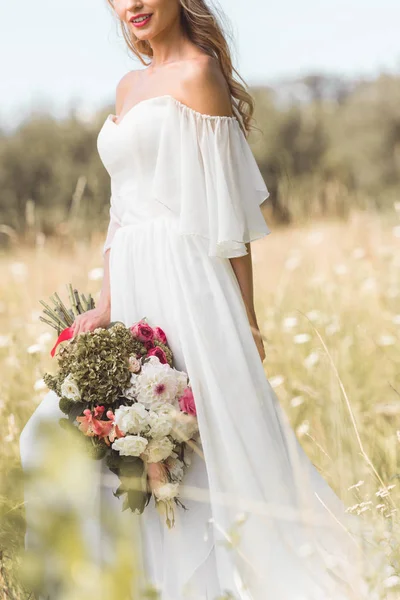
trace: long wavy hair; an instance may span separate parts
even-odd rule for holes
[[[237,70],[233,67],[231,54],[227,38],[233,40],[225,16],[220,9],[211,10],[204,0],[179,0],[181,7],[181,25],[186,36],[199,48],[204,52],[217,60],[224,76],[230,91],[233,112],[246,135],[254,128],[252,124],[254,108],[254,100],[246,88],[246,83]],[[153,57],[152,48],[147,40],[139,40],[125,23],[119,19],[121,31],[127,45],[134,55],[147,67],[150,63],[146,62],[144,57]],[[112,0],[107,0],[108,4],[114,10]],[[226,33],[224,33],[224,21],[226,26]]]

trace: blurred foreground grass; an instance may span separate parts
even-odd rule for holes
[[[347,223],[327,222],[300,228],[280,229],[252,245],[258,320],[266,341],[265,371],[308,455],[352,511],[374,524],[393,566],[387,572],[379,574],[385,590],[400,598],[400,557],[398,460],[400,431],[400,352],[400,219],[395,211],[392,218],[355,213]],[[100,248],[103,239],[90,246],[76,244],[73,252],[60,248],[55,241],[43,244],[36,249],[20,247],[0,256],[0,366],[0,400],[2,451],[0,462],[0,584],[4,598],[25,599],[30,596],[22,584],[19,570],[24,531],[24,512],[18,442],[20,431],[47,391],[42,382],[42,374],[53,367],[49,353],[55,336],[38,318],[41,313],[40,299],[47,299],[55,290],[64,298],[68,281],[84,292],[91,291],[96,300],[101,285],[102,269]],[[97,594],[95,577],[91,577],[92,587],[86,590],[88,598]]]

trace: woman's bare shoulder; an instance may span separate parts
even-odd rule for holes
[[[131,70],[124,75],[118,82],[116,86],[116,97],[115,101],[116,107],[116,114],[120,113],[126,96],[134,87],[137,81],[138,77],[139,70]]]
[[[223,116],[232,116],[232,105],[230,92],[225,78],[217,60],[210,56],[203,56],[197,60],[188,62],[182,75],[181,86],[182,91],[181,98],[183,102],[195,110],[208,115]]]

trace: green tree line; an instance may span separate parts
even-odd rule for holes
[[[398,192],[400,179],[400,76],[382,74],[372,80],[345,81],[341,78],[322,75],[311,75],[273,87],[258,87],[250,89],[256,101],[256,125],[259,129],[251,133],[249,140],[271,195],[265,206],[276,221],[287,223],[329,215],[345,217],[351,208],[384,210],[392,206]],[[106,107],[89,122],[81,120],[73,110],[65,119],[57,119],[47,113],[32,115],[11,132],[0,131],[0,227],[1,237],[23,236],[33,230],[48,235],[69,233],[73,229],[74,235],[89,234],[107,225],[110,190],[109,177],[99,158],[96,144],[97,136],[106,116],[115,107]]]

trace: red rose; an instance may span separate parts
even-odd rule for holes
[[[143,342],[146,349],[146,350],[150,350],[155,347],[155,346],[152,340],[148,340],[148,341]]]
[[[132,335],[138,339],[143,342],[153,340],[154,334],[153,328],[148,325],[143,319],[133,325],[130,329],[132,333]]]
[[[148,356],[155,356],[159,359],[161,363],[165,364],[168,362],[167,359],[166,355],[163,349],[159,347],[155,347],[148,351],[147,357]]]
[[[156,339],[165,345],[167,345],[167,338],[165,332],[159,327],[155,327],[154,330],[154,335]]]

